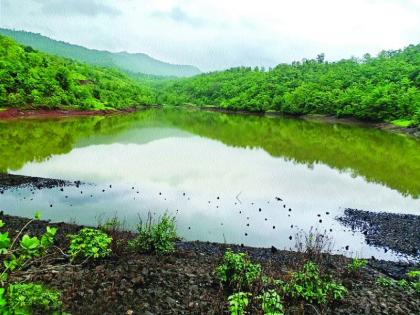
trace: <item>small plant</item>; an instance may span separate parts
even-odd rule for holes
[[[304,265],[303,270],[304,271],[292,273],[292,279],[284,287],[285,292],[292,297],[302,298],[310,303],[315,302],[321,304],[327,303],[327,299],[338,300],[343,298],[347,291],[345,287],[331,280],[322,279],[319,274],[318,266],[314,262],[309,262]]]
[[[333,246],[332,238],[328,235],[326,231],[322,233],[316,229],[315,230],[312,226],[308,232],[301,230],[295,235],[295,248],[297,252],[305,253],[304,254],[307,260],[315,261],[320,263],[326,259],[323,257],[323,253],[331,253]]]
[[[218,278],[221,282],[225,283],[232,287],[239,287],[237,288],[249,287],[253,283],[260,277],[262,269],[260,265],[251,263],[247,258],[245,253],[233,253],[229,248],[224,255],[223,263],[216,268],[216,274]]]
[[[382,277],[379,277],[376,281],[377,284],[384,287],[389,287],[393,285],[394,285],[395,281],[393,279],[386,277],[380,276]]]
[[[231,315],[241,315],[245,314],[245,310],[249,303],[249,299],[250,293],[239,292],[234,294],[233,294],[228,297],[229,307],[229,311]]]
[[[413,270],[407,273],[407,277],[410,279],[411,283],[411,287],[418,293],[420,293],[420,270]]]
[[[361,268],[365,267],[367,265],[368,261],[364,259],[359,259],[355,258],[351,263],[346,266],[347,270],[351,273],[353,274],[357,274],[359,273]]]
[[[107,256],[111,253],[109,246],[113,239],[105,233],[101,231],[95,229],[89,228],[82,228],[78,234],[69,236],[70,240],[69,255],[74,259],[79,257],[88,259],[91,258],[96,259],[103,258]]]
[[[2,282],[7,281],[8,273],[16,270],[17,269],[21,269],[30,265],[34,258],[40,257],[44,255],[49,247],[53,244],[55,236],[57,232],[57,228],[47,226],[46,231],[40,238],[34,236],[32,237],[27,234],[25,234],[21,237],[24,230],[35,220],[40,219],[40,214],[37,212],[34,219],[28,221],[17,234],[13,241],[10,238],[8,232],[0,232],[0,254],[5,257],[2,257],[4,268],[0,275],[0,279]],[[0,219],[0,228],[5,226],[4,222]]]
[[[137,228],[138,234],[136,238],[129,242],[130,247],[135,250],[141,252],[170,253],[175,251],[175,242],[178,238],[176,231],[175,217],[171,217],[166,213],[160,218],[156,224],[153,224],[151,214],[149,213],[147,222],[144,225],[141,221]]]
[[[60,293],[53,289],[46,289],[42,284],[29,283],[23,284],[10,284],[7,289],[6,298],[4,298],[4,288],[0,293],[0,310],[2,310],[2,314],[18,315],[35,314],[61,314],[62,303]],[[1,308],[1,304],[3,304],[3,309]]]
[[[264,315],[283,315],[284,313],[284,308],[279,295],[275,290],[270,290],[265,292],[257,298],[261,299],[262,307],[262,308]]]

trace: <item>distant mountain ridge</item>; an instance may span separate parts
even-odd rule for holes
[[[85,47],[55,40],[37,33],[0,28],[0,34],[11,37],[19,43],[25,45],[30,46],[35,49],[48,53],[92,64],[106,67],[117,68],[129,73],[139,73],[151,75],[185,77],[202,73],[197,67],[190,65],[176,65],[157,60],[143,53],[134,53],[120,52],[116,53],[86,48]]]

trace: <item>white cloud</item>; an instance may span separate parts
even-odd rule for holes
[[[69,1],[53,0],[56,12],[45,12],[45,2],[24,0],[1,0],[0,26],[40,32],[48,36],[93,48],[116,51],[145,52],[157,58],[174,63],[195,64],[206,71],[240,65],[258,65],[271,66],[278,63],[314,57],[321,52],[330,60],[362,55],[366,52],[374,54],[383,49],[397,49],[412,43],[418,43],[420,36],[420,0],[357,0],[347,1],[325,0],[282,0],[238,1],[204,0],[200,1],[184,0],[156,0],[152,1],[134,0],[120,0],[84,1],[82,6],[66,10],[66,15],[60,14]]]

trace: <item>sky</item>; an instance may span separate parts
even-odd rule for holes
[[[325,53],[327,60],[336,60],[353,56],[361,57],[365,53],[375,54],[384,49],[399,49],[411,44],[420,44],[420,0],[262,0],[256,1],[238,0],[48,0],[0,0],[0,27],[36,32],[52,38],[91,48],[112,51],[142,52],[161,60],[177,64],[192,64],[204,71],[218,70],[241,65],[270,67],[280,63],[286,63],[305,58],[315,58],[318,53]]]

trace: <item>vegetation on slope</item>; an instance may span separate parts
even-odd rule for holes
[[[173,81],[164,88],[158,96],[158,102],[175,105],[190,103],[197,105],[211,105],[226,109],[262,112],[273,110],[291,114],[325,114],[376,121],[408,120],[405,125],[420,124],[420,45],[412,45],[402,50],[381,52],[376,58],[367,54],[361,59],[354,58],[335,62],[326,62],[322,54],[315,59],[289,64],[281,64],[267,71],[262,68],[251,69],[246,67],[234,68],[229,70],[199,75],[191,78]]]
[[[136,105],[150,104],[152,100],[152,95],[148,88],[116,70],[106,69],[83,64],[67,59],[52,56],[35,50],[29,46],[25,47],[19,45],[10,38],[0,36],[0,107],[18,107],[30,105],[35,107],[42,106],[53,108],[66,106],[82,109],[88,109],[123,108]]]
[[[76,45],[54,40],[50,38],[37,34],[29,32],[12,30],[0,28],[0,34],[11,37],[19,43],[25,45],[30,46],[41,51],[63,57],[70,58],[75,60],[105,67],[116,68],[125,72],[149,74],[153,75],[182,77],[195,75],[201,73],[197,67],[189,65],[177,65],[164,62],[155,59],[143,53],[137,53],[135,54],[123,52],[115,53],[91,49]]]

